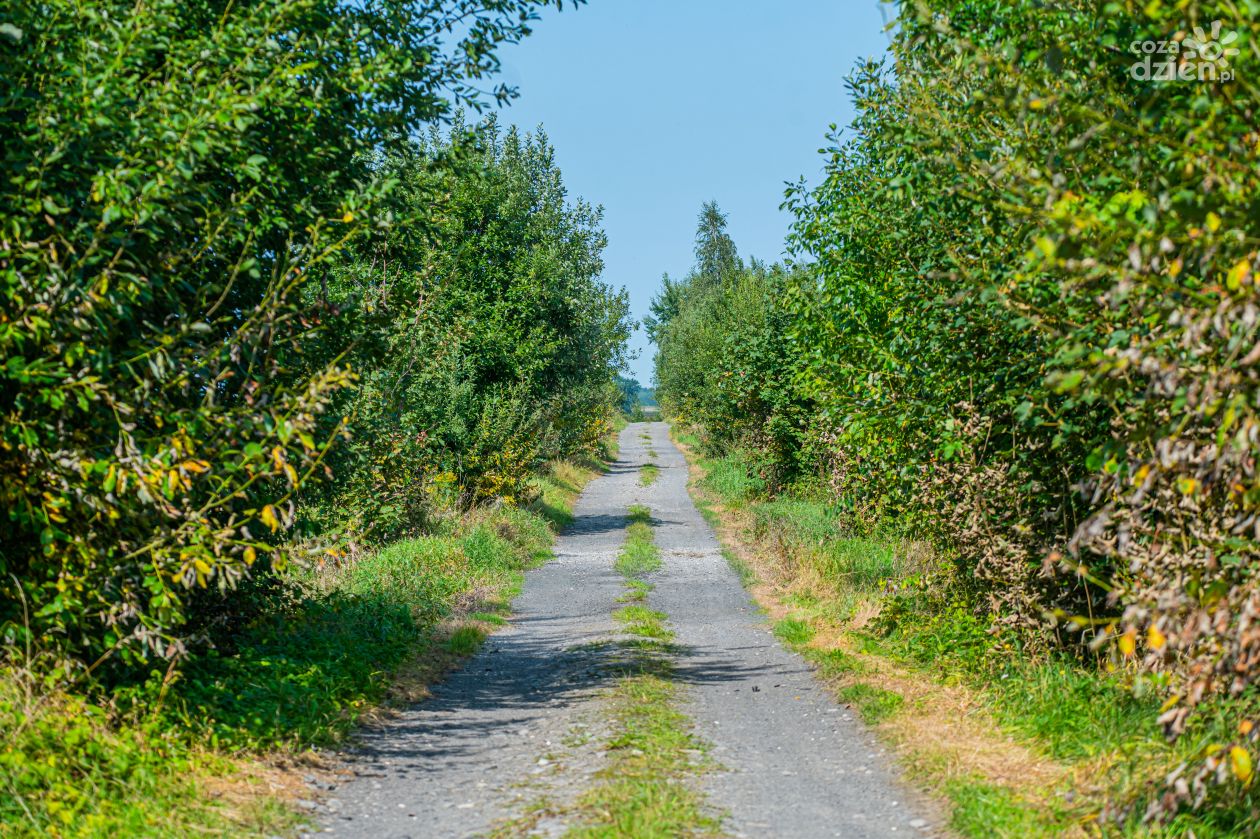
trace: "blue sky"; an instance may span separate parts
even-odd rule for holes
[[[502,52],[502,80],[519,88],[520,96],[500,117],[529,130],[542,123],[552,141],[570,193],[604,206],[607,235],[605,282],[629,289],[635,319],[646,314],[663,272],[680,277],[691,267],[696,218],[703,201],[716,200],[729,217],[729,229],[742,255],[773,261],[781,257],[790,218],[779,210],[786,181],[818,180],[823,161],[818,152],[829,124],[847,125],[853,116],[843,78],[861,58],[883,54],[889,42],[884,23],[894,7],[875,0],[592,0],[580,9],[546,10],[530,38]],[[652,350],[641,330],[630,341],[641,357],[631,362],[631,373],[646,385],[651,381]]]

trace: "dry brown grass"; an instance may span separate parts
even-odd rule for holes
[[[245,828],[254,826],[257,820],[253,815],[264,800],[290,803],[303,799],[312,799],[317,795],[307,781],[312,777],[317,782],[327,783],[338,775],[336,767],[317,753],[306,751],[299,753],[276,753],[263,760],[234,760],[232,772],[207,774],[198,783],[199,790],[206,800],[214,802],[223,816]]]

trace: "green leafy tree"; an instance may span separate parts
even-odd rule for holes
[[[691,272],[681,281],[672,280],[667,273],[663,275],[661,290],[650,303],[650,315],[644,319],[644,328],[650,340],[660,344],[669,323],[681,313],[688,295],[695,297],[721,287],[726,281],[732,281],[743,268],[734,243],[726,231],[727,217],[714,201],[703,204],[697,222],[694,251],[696,262]]]
[[[754,260],[747,268],[737,259],[735,247],[725,232],[726,219],[714,204],[705,204],[697,229],[696,265],[685,283],[667,284],[653,305],[670,316],[661,320],[654,336],[659,348],[656,358],[657,393],[667,413],[705,429],[708,445],[719,452],[740,448],[750,454],[770,486],[779,488],[797,477],[803,468],[800,437],[810,414],[794,383],[798,353],[791,343],[792,312],[787,303],[790,292],[805,280],[805,273],[780,266],[767,266]]]
[[[626,416],[632,416],[641,409],[640,394],[642,388],[637,379],[620,375],[616,378],[620,396],[620,409]]]
[[[650,313],[643,321],[645,331],[650,341],[659,344],[665,328],[680,311],[687,283],[683,281],[673,281],[666,272],[662,277],[661,291],[651,299],[649,309]]]
[[[338,480],[325,491],[316,516],[324,528],[346,525],[351,537],[375,541],[420,531],[435,514],[492,498],[527,500],[531,476],[542,462],[592,451],[606,433],[619,396],[614,377],[623,366],[629,327],[627,297],[600,282],[605,241],[599,210],[580,200],[569,200],[547,135],[502,131],[492,118],[470,132],[458,116],[448,136],[433,129],[423,141],[403,145],[378,167],[381,174],[399,183],[388,204],[394,219],[413,219],[440,208],[419,224],[398,224],[365,240],[310,293],[342,313],[342,333],[325,346],[327,356],[350,344],[349,364],[362,372],[362,386],[339,404],[349,421],[350,442],[333,460]]]
[[[695,244],[696,261],[690,283],[702,288],[717,286],[730,279],[743,267],[733,241],[727,233],[727,217],[713,200],[703,205],[698,219]]]

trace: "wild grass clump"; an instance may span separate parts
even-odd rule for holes
[[[586,822],[569,831],[570,836],[588,839],[612,839],[616,837],[686,837],[714,835],[720,822],[707,812],[702,796],[686,782],[687,776],[696,774],[703,764],[696,756],[704,753],[706,746],[691,733],[691,723],[677,707],[678,687],[668,678],[650,671],[623,678],[614,688],[612,718],[618,732],[608,745],[610,765],[599,773],[596,785],[577,802]]]
[[[736,504],[760,497],[766,490],[766,483],[751,475],[746,462],[740,456],[733,454],[706,462],[707,472],[703,480],[705,487],[713,492],[727,503]]]
[[[874,685],[862,682],[856,682],[840,688],[837,692],[837,698],[841,701],[852,704],[863,720],[869,724],[876,724],[893,715],[903,704],[904,698],[899,694]]]
[[[652,529],[650,523],[650,511],[645,507],[635,505],[630,508],[629,515],[630,523],[627,529],[627,539],[614,565],[618,571],[628,578],[642,577],[660,569],[661,561],[659,550],[654,543]]]
[[[779,621],[774,625],[773,632],[775,636],[790,646],[802,646],[808,643],[814,635],[814,630],[807,622],[792,618],[786,618]]]
[[[752,506],[756,538],[772,540],[789,548],[796,562],[805,565],[822,579],[851,588],[876,591],[885,582],[902,578],[907,569],[903,547],[905,540],[878,534],[860,535],[854,532],[850,518],[827,502],[782,497]]]
[[[990,784],[979,778],[959,778],[947,784],[946,793],[953,806],[950,817],[950,826],[963,836],[1002,839],[1046,839],[1064,835],[1066,819],[1040,811],[1021,799],[1019,795],[1006,787]]]

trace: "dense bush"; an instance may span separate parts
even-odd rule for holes
[[[0,616],[9,643],[28,631],[89,663],[147,650],[177,655],[191,591],[232,589],[253,566],[283,561],[283,532],[295,518],[295,493],[323,465],[342,418],[322,416],[353,377],[344,357],[333,354],[312,366],[307,353],[342,313],[310,301],[307,277],[321,276],[350,241],[386,223],[395,178],[374,162],[391,141],[449,113],[451,100],[470,100],[476,80],[495,67],[493,48],[527,33],[535,0],[454,0],[439,4],[392,0],[274,0],[245,4],[209,0],[134,2],[44,0],[7,7],[0,31],[0,461]],[[511,424],[517,415],[486,402],[473,423]]]
[[[1256,580],[1260,487],[1256,471],[1260,310],[1256,304],[1258,138],[1256,134],[1259,10],[1251,3],[1022,2],[930,0],[903,6],[889,61],[859,67],[851,82],[858,115],[851,134],[833,133],[822,184],[790,190],[787,203],[797,216],[790,243],[816,279],[787,290],[794,339],[784,371],[799,370],[800,396],[816,403],[801,444],[809,468],[821,470],[839,505],[925,533],[958,562],[954,581],[987,620],[1018,634],[1027,650],[1059,644],[1095,649],[1168,692],[1162,722],[1175,735],[1205,695],[1252,695],[1260,668],[1260,592]],[[1204,798],[1209,780],[1251,779],[1246,738],[1206,749],[1199,764],[1173,776],[1152,817]],[[1162,82],[1146,79],[1141,41],[1164,42],[1189,79]],[[689,340],[671,325],[662,332],[662,359],[684,358],[670,343]],[[738,339],[720,354],[734,370],[754,354]],[[673,406],[723,433],[676,390]],[[727,320],[698,314],[697,336]],[[1233,80],[1193,77],[1206,62]],[[678,381],[712,365],[702,357]],[[670,322],[687,322],[687,305]]]
[[[986,577],[1001,612],[1039,625],[1057,606],[1124,614],[1122,624],[1150,631],[1152,661],[1181,661],[1191,697],[1210,687],[1239,691],[1250,681],[1252,587],[1245,557],[1254,550],[1251,415],[1256,314],[1251,300],[1256,159],[1250,88],[1228,82],[1147,83],[1131,77],[1131,42],[1189,33],[1224,17],[1224,34],[1240,29],[1242,53],[1229,59],[1239,79],[1256,70],[1248,17],[1223,4],[1192,3],[1175,13],[1153,5],[1131,15],[1114,6],[1101,15],[1092,4],[939,3],[930,15],[907,15],[897,46],[896,84],[881,68],[866,68],[855,80],[859,137],[833,151],[824,185],[796,198],[796,243],[817,260],[821,290],[799,299],[801,334],[815,349],[812,392],[840,417],[838,445],[864,465],[850,491],[878,489],[899,509],[917,510]]]

